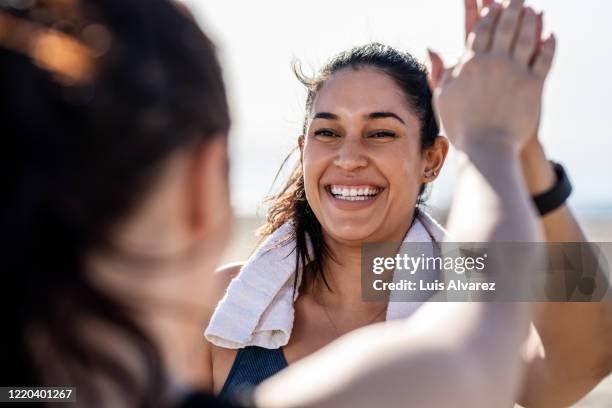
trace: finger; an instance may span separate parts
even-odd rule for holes
[[[529,8],[524,10],[521,20],[521,24],[514,47],[514,56],[515,60],[527,68],[529,68],[529,64],[532,57],[539,42],[539,38],[536,37],[537,31],[537,17],[533,9]]]
[[[536,75],[543,79],[547,76],[551,68],[554,57],[556,50],[556,39],[553,33],[549,38],[543,43],[540,51],[536,57],[533,65],[532,70]]]
[[[477,0],[464,0],[465,12],[465,39],[467,42],[468,35],[473,29],[477,22],[479,18],[479,11],[478,7]]]
[[[489,49],[492,37],[492,35],[496,22],[501,10],[501,6],[497,3],[493,3],[490,8],[483,9],[480,20],[476,25],[473,32],[469,34],[467,48],[472,50],[476,54],[485,52]]]
[[[494,0],[483,0],[481,9],[490,7],[493,4]]]
[[[452,72],[455,66],[447,68],[444,69],[438,84],[438,89],[441,89],[448,85],[452,78]]]
[[[428,53],[431,65],[431,69],[428,78],[429,85],[432,91],[437,87],[443,74],[444,70],[444,63],[441,57],[436,53],[428,48]]]
[[[537,14],[536,25],[536,37],[540,43],[543,31],[543,17],[544,13],[543,11]]]
[[[510,54],[513,42],[519,26],[519,21],[524,1],[525,0],[510,0],[507,6],[503,10],[499,18],[494,35],[491,48],[491,52]]]
[[[432,75],[435,71],[436,78],[434,79],[429,76],[428,80],[431,90],[434,95],[441,90],[441,88],[447,85],[448,81],[450,81],[454,67],[445,68],[444,63],[441,57],[437,53],[433,51],[428,49],[429,54],[432,65]]]
[[[543,32],[543,11],[537,14],[536,35],[537,41],[538,41],[535,49],[531,57],[530,61],[530,65],[533,65],[533,63],[543,44],[542,36]]]

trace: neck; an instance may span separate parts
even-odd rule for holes
[[[412,223],[412,213],[407,222],[400,225],[384,237],[366,241],[340,241],[324,233],[324,238],[332,255],[324,263],[324,273],[331,290],[327,289],[321,279],[311,285],[313,293],[323,304],[343,309],[354,311],[376,309],[381,306],[375,302],[365,302],[362,297],[361,278],[362,244],[368,242],[401,242],[404,238]]]
[[[193,306],[165,307],[166,313],[162,310],[163,304],[156,312],[154,307],[150,309],[152,313],[142,316],[140,320],[155,343],[165,368],[169,382],[169,393],[171,398],[181,395],[185,390],[207,390],[208,385],[205,381],[206,365],[207,359],[202,330],[201,310],[193,310]]]
[[[91,279],[103,291],[111,294],[120,301],[126,303],[134,309],[133,320],[141,327],[154,344],[161,359],[166,376],[169,381],[168,397],[173,398],[180,397],[183,391],[193,389],[206,390],[208,386],[205,382],[206,364],[206,350],[203,346],[202,328],[203,318],[210,305],[190,303],[188,286],[193,287],[193,279],[199,272],[190,262],[178,264],[171,262],[165,264],[131,266],[119,263],[112,257],[95,255],[90,258]],[[109,343],[108,348],[113,350],[115,344]],[[202,299],[208,299],[207,293],[203,293]],[[145,379],[148,374],[143,371],[142,375]]]
[[[315,288],[315,295],[319,298],[322,303],[333,307],[337,307],[354,310],[363,309],[364,305],[361,296],[361,250],[360,246],[352,246],[337,243],[329,245],[330,251],[333,255],[333,259],[329,258],[324,261],[324,270],[325,276],[331,290],[328,290],[321,281]]]

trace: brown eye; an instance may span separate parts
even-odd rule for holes
[[[327,137],[335,137],[336,135],[334,132],[328,129],[321,129],[314,132],[315,137],[316,136]]]
[[[370,133],[370,137],[377,139],[386,138],[393,138],[395,137],[395,133],[388,131],[378,131],[371,134]]]

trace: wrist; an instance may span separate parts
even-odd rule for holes
[[[532,138],[534,139],[529,140],[525,146],[521,150],[521,159],[528,162],[533,161],[537,161],[541,159],[545,154],[543,146],[537,138]]]
[[[554,172],[555,181],[551,188],[541,193],[532,196],[532,199],[541,217],[544,216],[565,204],[566,201],[572,191],[572,186],[562,165],[554,162],[549,162]]]
[[[523,176],[528,192],[532,195],[537,195],[549,190],[556,184],[556,175],[553,167],[547,158],[542,145],[537,139],[532,139],[523,149],[520,154],[521,167]]]
[[[485,143],[476,144],[470,143],[458,152],[459,175],[465,172],[478,172],[495,190],[498,183],[506,183],[509,178],[514,179],[521,184],[524,184],[521,173],[520,163],[518,156],[517,151],[504,144],[490,143]]]
[[[517,158],[520,149],[516,138],[502,131],[496,130],[484,131],[472,132],[457,139],[456,148],[465,153],[465,155],[471,158],[476,158],[480,156],[497,156]]]

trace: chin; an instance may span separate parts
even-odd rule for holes
[[[337,222],[323,226],[323,229],[329,236],[338,241],[351,242],[360,244],[364,241],[372,242],[370,237],[374,236],[379,228],[373,225],[369,225],[356,221],[349,221],[351,222],[339,223]]]

